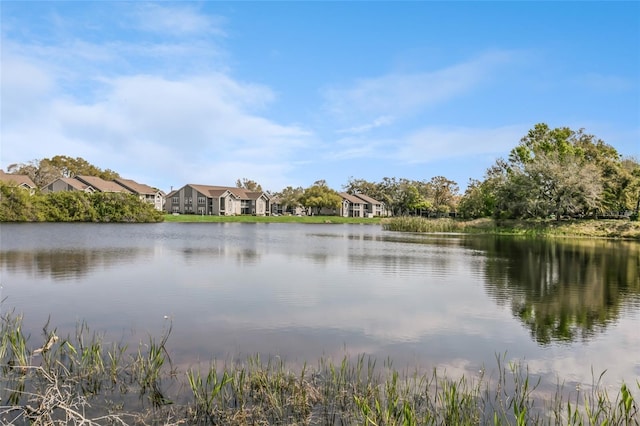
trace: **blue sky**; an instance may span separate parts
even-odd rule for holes
[[[1,40],[1,86],[0,167],[60,155],[84,158],[98,166],[164,190],[190,183],[233,186],[238,178],[251,178],[274,192],[290,185],[307,187],[320,178],[339,191],[350,177],[379,181],[386,176],[426,181],[439,174],[456,181],[463,189],[470,178],[481,179],[488,166],[509,152],[535,123],[582,128],[617,148],[622,155],[640,156],[640,2],[54,2],[0,2],[0,6]]]

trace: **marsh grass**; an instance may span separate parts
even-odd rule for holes
[[[446,218],[434,219],[430,219],[419,217],[403,216],[401,217],[387,218],[382,220],[382,225],[383,229],[392,231],[413,232],[448,232],[462,232],[467,228],[464,222]]]
[[[172,366],[167,346],[172,326],[165,327],[159,339],[151,338],[131,352],[124,344],[106,343],[104,336],[91,332],[85,322],[78,325],[75,335],[54,342],[50,347],[35,354],[28,336],[22,333],[22,317],[7,313],[0,318],[0,399],[0,421],[4,424],[65,425],[185,424],[264,425],[470,425],[484,424],[503,425],[638,425],[640,415],[633,394],[640,390],[640,381],[621,385],[619,391],[610,394],[602,384],[603,373],[595,378],[588,390],[568,390],[559,382],[555,395],[549,398],[537,392],[540,382],[522,363],[506,361],[506,354],[496,356],[497,366],[488,377],[483,369],[474,376],[450,377],[436,369],[428,373],[395,370],[390,359],[379,365],[375,359],[364,355],[334,361],[323,357],[313,369],[306,364],[293,370],[279,357],[262,358],[258,355],[221,364],[213,361],[206,366],[194,365],[182,373]],[[54,332],[44,327],[41,340],[48,343]]]
[[[499,235],[509,235],[533,237],[575,237],[598,238],[610,238],[640,240],[640,222],[634,222],[627,220],[596,220],[592,219],[578,220],[496,220],[487,218],[471,220],[463,220],[447,218],[432,219],[420,217],[410,217],[406,216],[381,219],[383,229],[392,231],[434,233],[475,233]]]

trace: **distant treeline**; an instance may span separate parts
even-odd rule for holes
[[[405,179],[385,178],[380,182],[371,182],[361,179],[351,179],[344,189],[351,193],[363,193],[383,202],[394,215],[444,216],[454,212],[458,217],[471,218],[492,217],[502,219],[556,218],[571,217],[575,218],[628,217],[637,220],[640,207],[640,164],[637,158],[623,157],[615,148],[594,136],[586,133],[582,129],[575,131],[565,127],[552,129],[540,122],[524,136],[506,159],[500,158],[487,170],[483,180],[471,179],[464,194],[459,195],[457,183],[439,175],[429,181],[414,181]]]
[[[460,194],[458,183],[443,176],[436,176],[428,180],[411,180],[404,178],[384,177],[379,183],[351,177],[342,189],[351,194],[362,193],[383,203],[392,216],[419,216],[440,217],[453,215],[469,219],[485,217],[504,219],[559,218],[568,217],[576,218],[629,217],[637,220],[640,209],[640,161],[636,158],[623,156],[612,146],[581,129],[575,130],[565,127],[551,128],[544,122],[533,127],[510,152],[506,159],[499,158],[486,172],[483,180],[470,179],[464,194]],[[133,200],[120,206],[120,211],[116,207],[104,208],[105,204],[119,204],[122,195],[87,194],[83,195],[60,195],[22,200],[29,208],[14,210],[2,202],[0,220],[27,220],[154,221],[160,214],[138,210]],[[27,175],[40,188],[58,178],[80,175],[96,176],[109,180],[119,176],[117,172],[96,167],[84,159],[58,155],[52,158],[11,165],[7,168],[8,173]],[[289,186],[278,192],[267,191],[286,212],[301,206],[317,214],[324,209],[338,211],[342,201],[340,194],[328,186],[325,180],[319,180],[307,188]],[[236,185],[252,191],[262,191],[261,184],[245,178],[237,181]],[[86,209],[70,207],[74,204],[92,206]],[[49,207],[38,210],[39,202]]]
[[[25,189],[5,184],[0,182],[0,222],[158,222],[163,220],[163,213],[155,210],[154,206],[141,200],[136,195],[121,193],[103,193],[99,192],[89,193],[78,191],[67,191],[43,194],[38,192],[32,193]]]

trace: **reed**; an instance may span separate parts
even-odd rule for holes
[[[447,218],[429,219],[421,217],[402,216],[400,217],[387,218],[382,220],[382,226],[384,230],[407,232],[430,232],[434,233],[439,232],[445,232],[449,233],[454,232],[463,232],[466,228],[466,223]]]
[[[76,333],[53,343],[47,350],[34,355],[29,336],[24,335],[21,316],[6,314],[0,318],[0,419],[8,424],[86,425],[121,424],[330,425],[472,425],[483,424],[506,425],[573,425],[594,424],[639,425],[640,415],[634,395],[640,393],[640,381],[622,384],[618,391],[611,391],[602,385],[602,372],[585,391],[568,389],[558,382],[556,394],[550,399],[537,392],[541,380],[531,374],[526,365],[517,361],[507,362],[506,354],[496,356],[497,367],[473,376],[451,377],[436,370],[426,373],[397,370],[389,359],[379,366],[374,358],[362,354],[354,358],[345,357],[338,362],[323,357],[315,367],[290,368],[280,357],[262,358],[258,355],[221,364],[212,362],[206,366],[195,365],[182,372],[176,371],[171,362],[167,345],[171,329],[170,325],[157,340],[152,337],[132,352],[123,344],[106,345],[102,335],[90,332],[87,324],[81,323]],[[45,326],[42,337],[46,343],[52,334]]]

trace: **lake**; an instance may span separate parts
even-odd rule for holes
[[[496,368],[496,356],[525,362],[531,375],[539,376],[551,387],[560,381],[569,386],[590,384],[605,369],[604,384],[617,387],[622,380],[632,385],[640,376],[640,245],[636,242],[573,239],[539,240],[481,235],[427,235],[383,231],[379,225],[208,223],[110,224],[0,224],[1,313],[24,314],[24,329],[30,332],[32,348],[42,345],[42,328],[48,319],[59,335],[71,334],[82,320],[94,331],[108,336],[105,340],[139,342],[172,327],[168,345],[173,364],[183,370],[199,362],[243,358],[257,354],[279,356],[289,364],[315,363],[321,357],[339,360],[346,355],[368,354],[382,361],[391,358],[395,368],[440,369],[452,376],[477,374],[481,368]]]

